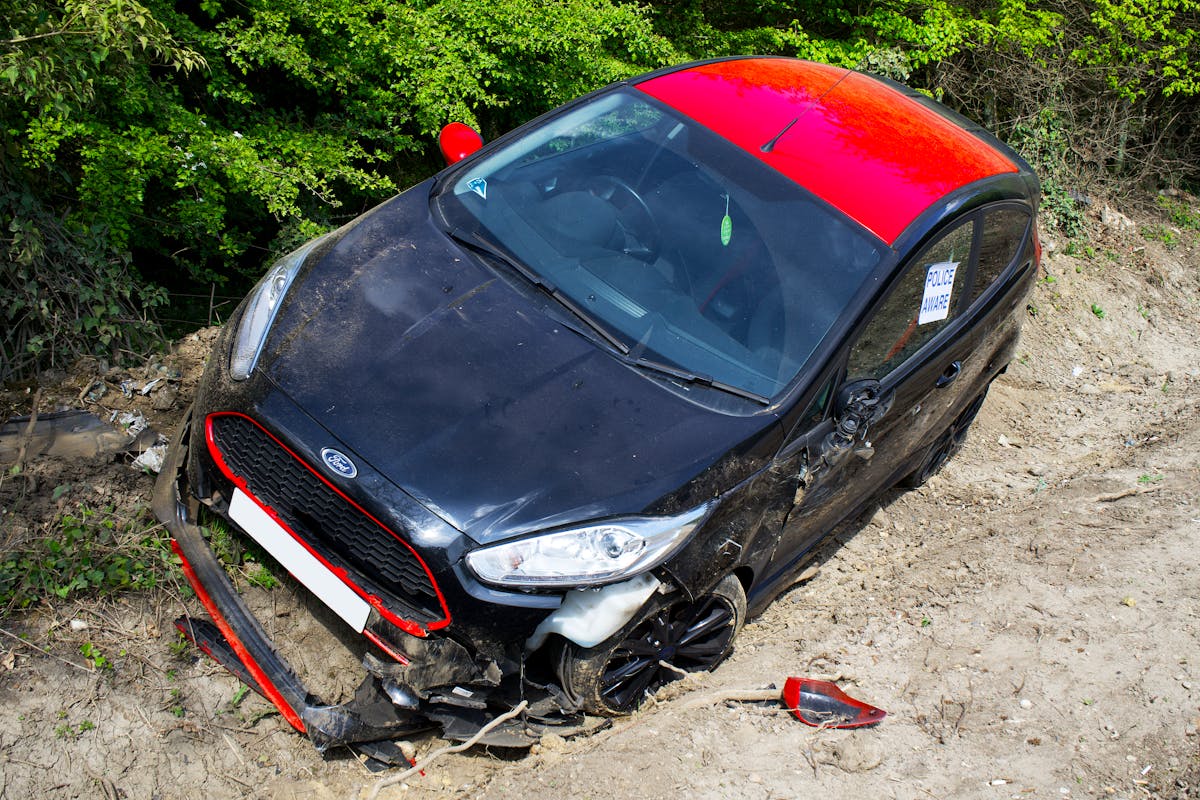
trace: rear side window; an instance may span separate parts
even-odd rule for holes
[[[1013,208],[1001,208],[988,211],[983,218],[983,231],[979,258],[970,303],[974,301],[990,287],[1019,255],[1031,218],[1025,210]]]
[[[848,367],[848,378],[881,378],[900,365],[932,338],[956,316],[970,268],[974,223],[966,222],[931,244],[912,264],[893,291],[878,307],[851,350]]]

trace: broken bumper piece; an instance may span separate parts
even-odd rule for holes
[[[409,663],[387,663],[368,654],[364,660],[364,678],[351,701],[335,705],[326,704],[314,695],[276,649],[264,629],[246,605],[196,523],[199,504],[188,490],[185,471],[191,415],[180,424],[154,488],[153,512],[172,534],[174,551],[181,559],[183,572],[211,620],[183,616],[175,624],[185,636],[271,703],[295,729],[307,735],[320,753],[339,745],[349,746],[385,764],[408,764],[391,741],[439,726],[447,739],[466,740],[498,715],[492,711],[504,698],[490,697],[477,689],[500,686],[501,674],[494,664],[482,671],[458,643],[446,638],[413,639],[401,658]],[[532,687],[541,697],[513,697],[510,708],[522,699],[530,700],[529,711],[489,731],[480,741],[495,746],[522,747],[536,742],[547,730],[566,736],[596,728],[603,721],[580,716],[556,687]]]

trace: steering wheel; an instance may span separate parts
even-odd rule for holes
[[[658,259],[661,247],[661,235],[657,221],[640,195],[624,181],[614,176],[598,175],[589,178],[586,187],[591,194],[611,204],[617,212],[617,221],[625,239],[622,251],[629,256],[648,263],[653,263]]]

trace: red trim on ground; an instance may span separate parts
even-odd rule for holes
[[[205,437],[208,450],[221,472],[308,551],[387,620],[408,634],[422,638],[427,637],[429,631],[438,630],[450,624],[450,613],[437,582],[421,556],[404,540],[341,491],[253,418],[239,412],[217,412],[208,415],[205,420]],[[443,619],[434,621],[422,627],[419,623],[399,617],[384,604],[382,599],[359,586],[350,578],[346,570],[332,564],[312,548],[303,538],[299,536],[267,505],[249,490],[245,480],[235,474],[223,458],[213,439],[212,425],[215,417],[232,416],[243,418],[253,424],[349,505],[390,535],[411,552],[421,566],[434,590],[444,615]]]
[[[703,124],[830,203],[890,245],[923,210],[954,190],[988,176],[1019,171],[1013,162],[985,142],[915,100],[870,77],[836,67],[797,60],[759,58],[715,62],[672,73],[638,84],[637,88]],[[761,150],[791,123],[790,127],[766,153]]]
[[[260,686],[267,697],[279,710],[286,720],[296,729],[302,733],[306,732],[305,725],[297,713],[288,703],[264,671],[254,659],[228,623],[200,580],[177,542],[173,538],[171,547],[181,560],[183,572],[196,593],[198,598],[248,672]]]

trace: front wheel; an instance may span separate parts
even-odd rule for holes
[[[652,597],[635,618],[614,636],[592,648],[585,648],[565,640],[560,644],[557,667],[564,691],[587,711],[608,716],[628,714],[636,709],[661,686],[679,679],[686,673],[712,669],[731,653],[733,641],[746,617],[746,598],[742,585],[735,575],[728,575],[706,594],[690,602],[678,595]]]

